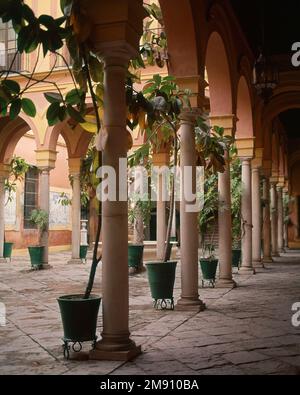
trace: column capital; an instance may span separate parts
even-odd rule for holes
[[[138,54],[139,43],[143,30],[143,20],[146,16],[146,12],[143,6],[142,0],[127,0],[101,1],[96,1],[88,0],[86,6],[86,11],[88,16],[91,21],[91,31],[90,40],[96,53],[105,60],[119,58],[128,61],[133,58]]]
[[[286,181],[285,177],[281,177],[281,175],[278,179],[278,187],[283,188],[285,187]]]
[[[0,167],[0,179],[4,180],[8,178],[10,173],[10,165],[8,164],[2,164],[1,162]]]
[[[249,160],[252,160],[254,156],[255,138],[256,137],[251,137],[253,138],[239,138],[236,140],[236,144],[238,152],[238,157],[241,159],[245,158]]]
[[[80,175],[81,171],[82,158],[70,158],[68,159],[69,169],[69,174],[74,177],[74,176],[79,175]]]
[[[259,169],[263,167],[263,153],[264,149],[262,148],[256,148],[254,154],[254,159],[252,161],[252,167],[255,168],[259,168]]]
[[[197,117],[201,116],[201,110],[199,109],[185,109],[187,108],[183,109],[179,117],[180,117],[181,124],[188,124],[194,127],[197,119]]]
[[[55,164],[57,157],[57,151],[47,150],[36,150],[36,163],[38,168],[42,170],[43,169],[49,169],[49,171],[55,168]]]
[[[205,96],[205,91],[208,86],[208,84],[205,80],[201,75],[197,75],[193,76],[179,77],[176,78],[176,82],[180,89],[183,90],[190,90],[192,93],[190,97],[190,100],[192,107],[197,108],[201,108],[206,107],[207,103],[207,100]]]
[[[152,161],[154,166],[168,166],[170,162],[170,157],[169,153],[153,153]]]
[[[224,128],[225,132],[225,134],[234,137],[236,128],[237,117],[233,114],[226,114],[224,115],[211,115],[210,118],[210,122],[212,126],[216,126]]]

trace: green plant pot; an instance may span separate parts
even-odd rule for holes
[[[232,267],[239,268],[241,263],[241,250],[239,249],[235,249],[233,250],[232,251]]]
[[[212,260],[204,259],[200,259],[200,263],[203,279],[204,280],[211,281],[215,281],[218,264],[218,260]]]
[[[11,259],[12,255],[13,245],[14,245],[13,243],[5,242],[4,245],[3,253],[3,257],[6,259]]]
[[[81,245],[80,248],[80,258],[81,260],[85,260],[87,259],[87,255],[89,246]]]
[[[143,259],[144,245],[129,245],[128,248],[128,266],[131,268],[140,269],[143,264]]]
[[[36,247],[28,247],[31,263],[31,264],[34,269],[38,269],[42,267],[43,265],[44,246],[38,246]]]
[[[96,334],[97,322],[101,298],[95,295],[91,295],[89,299],[84,299],[84,295],[66,295],[58,298],[58,302],[62,320],[64,335],[64,341],[72,342],[76,343],[77,342],[95,341],[97,337]]]
[[[146,264],[148,276],[149,283],[152,297],[155,300],[173,300],[173,296],[174,288],[176,273],[177,262],[171,261],[166,263],[158,262],[153,262]]]

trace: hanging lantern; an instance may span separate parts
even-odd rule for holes
[[[279,81],[279,76],[278,69],[268,60],[266,56],[261,53],[254,66],[253,75],[253,83],[257,91],[258,95],[262,97],[265,102],[268,102],[273,95],[275,90],[278,85]]]

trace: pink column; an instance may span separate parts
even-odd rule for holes
[[[121,198],[122,194],[127,193],[125,185],[120,178],[119,160],[127,157],[126,107],[125,88],[125,81],[128,63],[131,53],[126,45],[115,47],[107,46],[101,53],[105,63],[104,72],[105,76],[104,87],[104,105],[105,111],[104,126],[109,137],[103,153],[103,166],[111,166],[115,171],[117,181],[116,185],[117,201],[105,201],[102,206],[103,264],[102,284],[103,290],[103,327],[102,338],[97,344],[95,350],[91,352],[91,359],[108,360],[131,360],[141,352],[141,348],[136,346],[130,337],[129,326],[129,291],[128,268],[128,203]]]
[[[236,284],[232,276],[232,238],[231,199],[231,190],[230,167],[228,152],[225,157],[226,163],[225,173],[219,173],[219,180],[218,184],[219,192],[219,214],[218,218],[219,236],[219,260],[220,276],[215,287],[220,288],[235,288]]]
[[[261,202],[260,179],[260,167],[253,167],[252,172],[252,219],[253,229],[252,234],[253,238],[252,242],[253,242],[252,248],[253,260],[253,266],[259,268],[263,268],[261,257],[262,237],[262,209]]]
[[[199,241],[198,222],[198,212],[195,211],[191,212],[188,206],[197,202],[188,202],[184,193],[182,193],[180,206],[181,248],[181,297],[177,305],[179,309],[203,311],[206,307],[199,298],[198,285],[198,273],[199,269],[198,254]],[[180,161],[181,167],[182,185],[185,186],[184,170],[190,167],[193,171],[192,184],[192,191],[196,193],[196,161],[195,134],[194,130],[195,126],[195,115],[187,112],[182,114],[182,118],[180,130],[181,152]]]
[[[49,167],[40,167],[39,184],[39,207],[43,210],[48,213],[48,217],[50,213],[50,171],[53,169]],[[44,247],[43,265],[43,269],[50,269],[49,260],[49,220],[47,230],[43,234],[42,240],[42,244]]]
[[[244,274],[247,275],[251,274],[255,274],[252,261],[252,209],[251,172],[251,159],[242,158],[242,181],[243,185],[242,196],[242,205],[241,209],[242,213],[242,263],[240,271],[240,274]]]
[[[265,177],[263,181],[263,198],[264,202],[263,217],[263,238],[264,242],[263,243],[263,263],[272,263],[273,261],[271,254],[271,220],[270,215],[271,217],[270,208],[270,182],[268,177]]]
[[[271,182],[271,232],[272,256],[277,257],[279,256],[278,247],[278,207],[277,192],[276,185],[277,187],[277,182]]]
[[[80,176],[80,172],[70,172],[72,179],[72,259],[67,263],[72,264],[78,264],[82,263],[80,256],[80,246],[81,232],[80,234],[81,228],[81,197]]]

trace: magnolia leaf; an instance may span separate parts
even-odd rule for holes
[[[23,98],[22,101],[22,109],[24,113],[30,117],[35,117],[37,112],[36,108],[32,100],[27,98]]]

